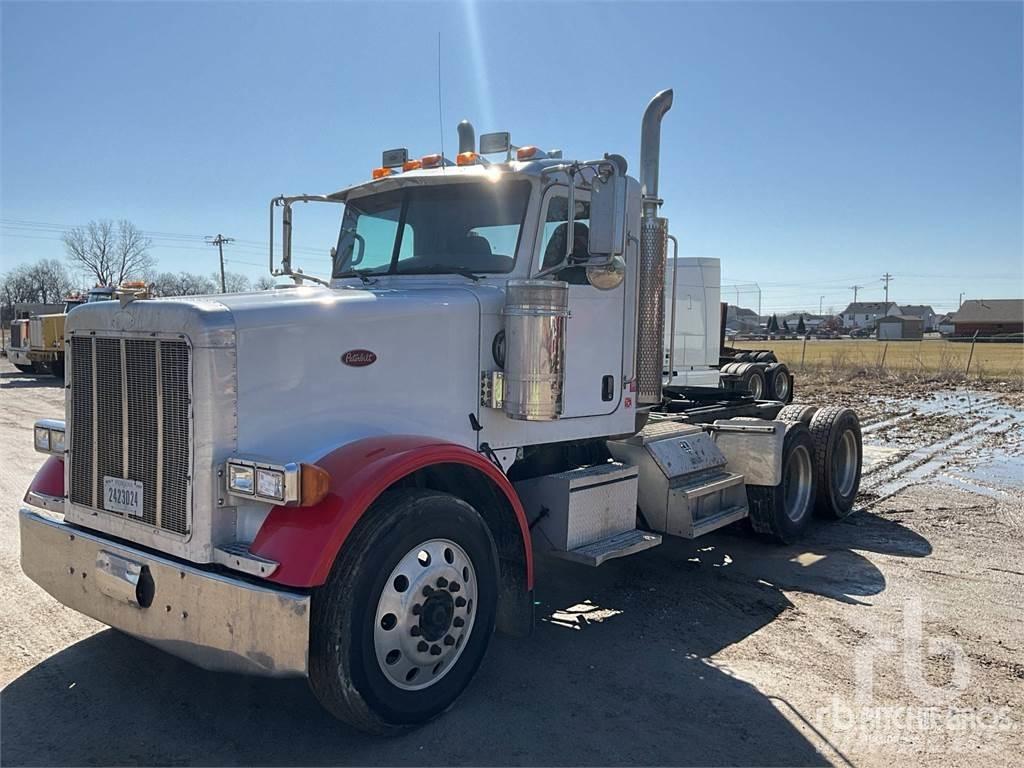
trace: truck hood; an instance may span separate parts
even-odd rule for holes
[[[235,453],[282,461],[315,460],[340,444],[372,434],[420,434],[476,447],[467,414],[478,411],[480,302],[472,288],[427,282],[413,287],[326,288],[300,287],[239,294],[130,301],[125,307],[114,301],[83,305],[67,316],[68,332],[113,335],[179,334],[187,337],[193,347],[194,398],[210,397],[214,409],[233,409],[236,427]]]

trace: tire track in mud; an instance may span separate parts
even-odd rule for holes
[[[912,485],[925,481],[959,459],[964,459],[976,452],[994,435],[1003,434],[1019,423],[1024,423],[1024,415],[1011,409],[992,395],[952,404],[950,408],[942,408],[940,403],[928,402],[925,408],[918,408],[868,425],[861,431],[868,436],[921,414],[935,418],[953,416],[974,417],[979,420],[967,429],[931,441],[896,459],[874,467],[865,473],[861,490],[874,497],[865,505],[871,507]]]

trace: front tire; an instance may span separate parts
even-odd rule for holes
[[[310,648],[310,684],[318,700],[331,714],[361,730],[382,733],[426,722],[446,710],[465,689],[481,663],[494,628],[498,587],[497,553],[489,529],[472,505],[450,494],[418,489],[401,489],[383,494],[346,542],[325,585],[313,594]]]

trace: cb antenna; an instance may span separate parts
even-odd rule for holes
[[[437,32],[437,126],[441,134],[441,173],[444,173],[444,113],[441,109],[441,32],[439,29]]]
[[[444,140],[442,98],[441,55],[441,32],[439,29],[437,41],[437,83],[439,124],[441,149],[441,162],[442,172],[445,173]]]

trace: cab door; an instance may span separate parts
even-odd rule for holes
[[[618,408],[621,398],[623,349],[625,280],[612,289],[599,289],[588,283],[584,267],[571,267],[548,277],[569,282],[569,307],[571,315],[566,324],[565,379],[563,397],[563,419],[568,418],[610,414]],[[565,239],[568,235],[567,186],[554,185],[548,189],[542,202],[542,227],[532,275],[560,261],[565,252]],[[574,256],[585,255],[590,221],[589,192],[577,188],[575,196]]]

